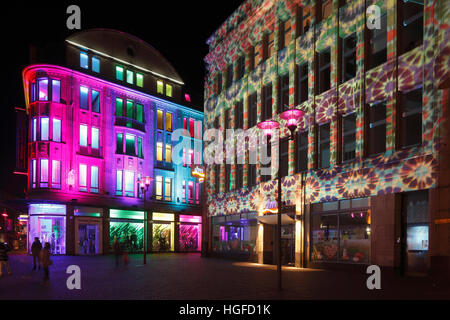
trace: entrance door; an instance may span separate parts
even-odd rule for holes
[[[429,237],[428,233],[429,229],[428,196],[428,191],[420,191],[416,192],[406,193],[403,198],[403,212],[402,216],[403,220],[402,227],[402,256],[402,265],[404,271],[409,274],[426,274],[428,270],[428,263],[427,265],[428,253]]]
[[[92,225],[88,224],[80,224],[78,228],[78,255],[94,255],[99,253],[99,226],[95,224]]]

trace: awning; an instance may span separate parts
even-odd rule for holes
[[[259,216],[257,217],[258,221],[259,221],[266,224],[275,225],[278,223],[278,219],[277,214],[273,214],[271,215]],[[282,214],[281,217],[281,223],[282,225],[293,224],[295,223],[295,220],[290,217],[290,216],[286,214]]]

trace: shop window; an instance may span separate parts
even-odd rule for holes
[[[281,140],[280,141],[280,145],[281,151],[280,149],[279,169],[279,173],[278,177],[284,178],[282,177],[288,176],[289,170],[289,140],[287,139],[283,139]]]
[[[225,192],[227,192],[231,191],[231,164],[225,164]]]
[[[257,93],[255,92],[248,97],[249,101],[248,100],[249,110],[249,123],[248,128],[250,128],[254,127],[257,123]]]
[[[215,171],[215,192],[216,194],[220,193],[220,164],[216,164],[214,165]]]
[[[83,52],[80,52],[80,67],[86,69],[90,68],[89,67],[88,62],[89,62],[89,58],[87,53]]]
[[[166,177],[165,180],[165,187],[164,193],[165,195],[164,200],[167,201],[171,201],[172,199],[172,179]]]
[[[46,242],[50,243],[50,254],[65,254],[66,252],[65,248],[66,236],[65,206],[46,204],[45,205],[39,204],[32,204],[30,207],[29,228],[29,239],[33,239],[37,237],[43,245]],[[45,206],[45,210],[38,207],[40,206]],[[49,210],[53,213],[51,215],[47,214]]]
[[[124,73],[124,68],[120,66],[116,66],[116,79],[122,81],[123,81]]]
[[[256,241],[258,230],[256,219],[244,219],[240,220],[239,217],[230,224],[220,223],[217,218],[213,218],[212,225],[212,251],[221,253],[222,254],[233,254],[246,255],[248,256],[254,254],[256,249]]]
[[[123,154],[123,133],[117,133],[116,140],[116,154]]]
[[[99,129],[94,127],[92,127],[91,130],[91,147],[94,149],[99,149]]]
[[[92,112],[99,113],[100,113],[100,95],[98,91],[94,90],[92,90],[91,95],[92,95],[91,108]]]
[[[240,56],[237,61],[237,80],[238,80],[242,79],[245,74],[245,56]]]
[[[330,215],[326,214],[312,214],[312,261],[337,261],[338,249],[338,226],[337,215],[335,214]]]
[[[369,51],[366,57],[369,65],[369,69],[374,68],[386,62],[387,60],[387,12],[380,17],[380,29],[368,30],[369,38],[369,44],[368,49]]]
[[[157,82],[157,93],[162,95],[163,93],[164,95],[164,85],[163,81],[159,80]]]
[[[408,147],[416,145],[420,145],[422,142],[422,88],[421,88],[402,94],[400,99],[401,103],[400,122],[400,135],[401,147]]]
[[[163,177],[161,176],[157,176],[156,179],[156,185],[155,192],[156,200],[162,200],[163,184]]]
[[[174,222],[158,223],[154,222],[152,228],[153,228],[152,243],[152,251],[162,252],[173,251],[174,249]],[[155,222],[155,212],[153,215],[153,219]]]
[[[180,221],[181,221],[180,225],[179,236],[179,250],[185,252],[197,251],[201,250],[201,219],[197,223],[196,218],[198,217],[188,216],[180,216]]]
[[[117,170],[116,173],[116,195],[118,196],[122,196],[123,194],[123,171],[121,170]]]
[[[230,88],[233,82],[233,78],[234,74],[233,69],[233,64],[230,64],[227,69],[226,78],[226,88]]]
[[[37,80],[38,84],[38,100],[41,101],[48,101],[49,97],[48,88],[48,79],[46,78],[40,78]]]
[[[31,162],[30,167],[31,165],[31,186],[32,188],[36,188],[37,178],[37,169],[36,165],[37,161],[36,159],[32,159]]]
[[[370,106],[368,112],[368,155],[370,156],[382,153],[384,153],[386,149],[386,102],[382,102],[377,104]]]
[[[83,164],[80,164],[79,167],[79,191],[84,192],[88,191],[87,190],[87,165]]]
[[[96,57],[92,57],[92,71],[97,72],[95,73],[99,73],[100,71],[100,60]]]
[[[164,130],[163,113],[163,111],[158,109],[157,112],[157,129],[162,130]]]
[[[90,109],[88,104],[89,98],[88,96],[89,90],[87,87],[81,86],[80,87],[80,108],[86,110]]]
[[[235,129],[243,129],[243,121],[244,123],[243,114],[243,103],[242,101],[238,101],[236,104],[235,109]]]
[[[94,193],[98,193],[99,191],[99,168],[96,166],[91,166],[91,178],[90,176],[91,181],[90,192]]]
[[[58,80],[54,80],[53,78],[52,83],[52,102],[60,103],[61,97],[61,82]]]
[[[172,129],[172,113],[166,112],[166,131],[170,131],[171,133]]]
[[[398,14],[399,26],[400,26],[398,34],[399,44],[399,56],[423,44],[423,20],[424,4],[416,1],[412,1],[398,0]]]
[[[285,74],[287,75],[281,76],[279,78],[279,103],[278,107],[279,113],[281,113],[286,110],[289,109],[289,73]]]
[[[341,83],[343,83],[354,78],[356,75],[356,48],[357,40],[356,33],[351,34],[353,35],[348,36],[342,40],[341,53],[342,64],[342,68]]]
[[[80,124],[79,129],[80,127],[80,141],[79,143],[81,147],[87,147],[88,135],[88,126],[83,124]]]
[[[272,85],[270,84],[263,87],[263,114],[262,121],[273,118],[272,117]]]
[[[125,170],[125,184],[124,182],[125,196],[128,197],[134,197],[134,189],[135,183],[134,174],[136,174],[132,171]]]
[[[279,50],[281,50],[288,46],[291,40],[291,22],[290,20],[286,20],[288,21],[281,22],[280,29],[280,37]]]
[[[171,97],[173,96],[173,87],[171,85],[167,84],[166,85],[166,96]]]
[[[119,98],[116,98],[116,116],[118,117],[122,117],[123,115],[123,99]]]
[[[144,78],[143,74],[139,73],[136,73],[136,85],[139,87],[143,87],[144,79]]]
[[[49,139],[49,118],[45,117],[46,118],[42,117],[44,118],[40,118],[40,131],[41,141],[48,141]]]
[[[308,131],[301,131],[303,132],[298,132],[296,138],[296,145],[297,143],[296,150],[296,171],[297,173],[306,171],[308,168],[307,169],[308,161]]]
[[[319,133],[318,142],[318,169],[327,168],[330,166],[330,123],[326,123],[328,124],[323,124],[319,126],[318,133]]]
[[[110,230],[109,237],[110,240],[109,245],[112,249],[114,244],[114,239],[117,239],[121,248],[126,251],[132,253],[139,252],[143,252],[144,240],[143,242],[144,227],[143,218],[138,220],[134,218],[134,222],[123,220],[111,219],[109,230]]]
[[[356,155],[356,113],[352,113],[348,115],[342,117],[342,161],[348,161],[354,159]]]
[[[135,136],[133,135],[126,134],[125,137],[126,146],[125,147],[126,151],[125,151],[127,155],[134,156],[136,156],[135,143]]]
[[[299,105],[308,100],[308,63],[306,62],[297,67],[297,104]]]
[[[52,188],[56,189],[60,189],[61,187],[61,161],[57,160],[52,160]]]
[[[331,69],[330,50],[329,48],[321,52],[317,53],[317,60],[316,58],[317,64],[316,91],[316,95],[320,94],[330,89],[331,82],[330,77]]]

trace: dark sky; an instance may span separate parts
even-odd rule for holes
[[[0,70],[1,91],[0,98],[2,111],[0,117],[2,154],[0,158],[0,200],[8,194],[21,195],[23,188],[19,177],[12,174],[15,166],[15,119],[14,106],[24,107],[24,98],[20,72],[29,64],[29,45],[33,44],[39,47],[52,48],[52,43],[61,43],[69,35],[78,31],[66,29],[66,21],[69,15],[65,11],[70,4],[79,4],[81,11],[81,30],[92,28],[112,28],[132,34],[144,40],[161,52],[176,69],[186,84],[186,89],[202,110],[204,73],[205,69],[203,59],[208,52],[206,41],[210,36],[242,2],[242,0],[224,0],[156,1],[152,0],[142,1],[92,1],[56,1],[52,2],[36,1],[31,2],[13,1],[3,3],[0,13],[2,60]]]

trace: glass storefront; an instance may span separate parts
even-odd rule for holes
[[[66,205],[46,204],[30,204],[29,209],[29,243],[32,244],[36,236],[44,246],[47,241],[50,245],[52,254],[66,254]],[[31,250],[31,244],[28,249]]]
[[[179,240],[179,251],[201,251],[201,216],[192,216],[180,215]]]
[[[312,242],[311,259],[314,261],[322,261],[348,263],[370,263],[370,219],[369,198],[346,200],[337,202],[313,204],[312,209]]]
[[[136,211],[114,210],[110,210],[110,215],[111,219],[110,226],[110,248],[113,248],[114,240],[118,239],[122,250],[132,253],[137,252],[143,252],[144,215],[144,212]]]
[[[75,224],[75,233],[76,244],[75,253],[81,255],[93,255],[102,253],[102,221],[101,217],[103,213],[103,209],[101,208],[75,206],[74,208]]]
[[[174,234],[175,236],[174,227],[174,214],[162,213],[157,213],[153,213],[152,238],[152,250],[158,252],[163,252],[174,251]]]

